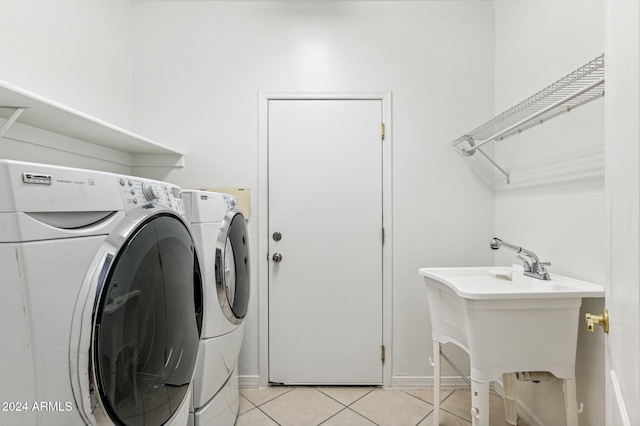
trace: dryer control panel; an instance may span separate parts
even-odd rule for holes
[[[157,204],[175,211],[184,217],[185,213],[182,197],[182,189],[169,183],[129,176],[116,176],[118,186],[119,186],[124,206],[126,212],[150,203]]]

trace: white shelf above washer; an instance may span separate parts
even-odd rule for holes
[[[509,182],[509,175],[479,148],[492,141],[500,141],[524,131],[564,113],[604,96],[605,82],[604,54],[603,54],[532,96],[478,127],[453,141],[453,145],[461,155],[469,156],[474,154],[476,150],[486,157],[490,162],[504,174]]]
[[[4,125],[0,129],[0,137],[12,137],[12,128],[13,122],[78,140],[90,144],[129,154],[130,160],[130,166],[151,166],[184,167],[183,153],[141,136],[73,109],[7,83],[0,80],[0,123]]]

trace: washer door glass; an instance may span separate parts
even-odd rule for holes
[[[187,393],[194,369],[199,341],[202,315],[201,279],[194,244],[190,234],[183,223],[173,215],[159,215],[142,224],[128,239],[114,259],[101,292],[95,323],[93,362],[95,366],[97,384],[106,412],[117,422],[129,425],[163,424],[174,415]]]
[[[239,324],[245,316],[248,309],[250,290],[249,251],[246,226],[244,216],[239,212],[233,210],[228,212],[222,224],[216,247],[215,269],[216,285],[220,304],[224,314],[231,323]]]

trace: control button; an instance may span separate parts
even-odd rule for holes
[[[125,185],[125,183],[124,179],[120,178],[119,181],[120,185],[123,186]]]
[[[136,204],[138,203],[138,200],[135,198],[133,198],[133,203]]]
[[[131,189],[130,192],[132,195],[135,195],[135,189]]]
[[[133,186],[133,183],[131,179],[128,180],[128,185],[131,186]]]
[[[147,200],[151,201],[160,198],[162,194],[159,187],[155,184],[147,183],[143,185],[143,193],[145,196]]]

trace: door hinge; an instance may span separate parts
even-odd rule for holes
[[[383,344],[381,347],[381,359],[383,363],[385,360],[385,347]]]
[[[382,228],[381,233],[382,240],[382,244],[386,243],[385,242],[385,230],[386,229]]]
[[[384,140],[385,138],[385,124],[383,123],[381,123],[381,139]]]

